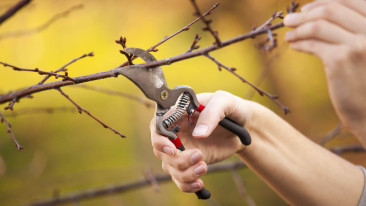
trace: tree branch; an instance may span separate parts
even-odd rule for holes
[[[78,201],[86,199],[95,198],[107,195],[126,192],[140,189],[140,188],[153,185],[153,189],[158,186],[158,184],[169,182],[171,181],[171,175],[153,175],[150,171],[146,178],[146,172],[144,179],[139,180],[128,183],[117,185],[105,187],[88,189],[84,191],[67,194],[60,197],[59,195],[54,198],[49,200],[44,200],[29,205],[33,206],[45,206]],[[234,180],[238,187],[240,192],[243,196],[248,205],[255,205],[255,203],[247,194],[243,193],[242,181],[240,177],[236,172],[233,172],[247,167],[242,161],[213,165],[209,165],[207,174],[213,174],[211,173],[230,171],[233,175]],[[366,150],[360,145],[352,145],[345,147],[338,147],[329,150],[338,155],[342,154],[344,152],[360,152],[360,151],[364,152]]]
[[[20,0],[19,2],[12,7],[8,9],[5,13],[0,16],[0,25],[8,19],[14,15],[21,9],[30,3],[33,0]]]
[[[57,73],[41,71],[37,69],[25,69],[10,65],[6,63],[1,63],[5,66],[10,66],[15,70],[36,72],[39,74],[43,74],[48,75],[38,85],[34,85],[29,88],[23,89],[0,96],[0,105],[6,102],[10,102],[8,106],[4,109],[9,109],[13,110],[14,103],[19,101],[22,97],[29,97],[34,93],[35,93],[51,89],[56,89],[77,107],[79,113],[84,112],[97,121],[104,127],[109,129],[124,138],[124,135],[118,132],[99,120],[77,104],[67,95],[61,90],[61,87],[69,85],[82,83],[111,77],[117,77],[119,74],[122,67],[118,67],[108,71],[74,78],[68,77],[67,71],[64,75],[57,74]],[[157,61],[145,63],[139,65],[148,68],[172,64],[172,63],[195,57],[204,55],[210,57],[208,53],[241,41],[245,40],[249,38],[254,38],[258,35],[266,33],[272,35],[271,31],[280,28],[284,26],[282,22],[275,25],[269,25],[273,20],[283,13],[275,12],[269,20],[262,26],[246,34],[241,35],[223,42],[215,42],[217,43],[202,49],[188,52],[169,58]],[[211,14],[209,13],[219,5],[215,4],[209,11],[174,34],[165,38],[157,44],[147,50],[150,51],[157,51],[156,47],[167,41],[169,39],[184,31],[188,30],[190,26],[205,16]],[[260,94],[265,94],[273,99],[277,104],[281,106],[286,113],[289,111],[288,108],[280,104],[275,97],[264,92],[255,87]],[[91,56],[94,54],[89,53],[71,61],[63,67],[62,67],[56,72],[66,71],[65,67],[70,64],[86,56]],[[53,82],[45,84],[44,83],[50,76],[63,77],[62,81]],[[126,40],[125,38],[121,38],[121,40],[116,42],[121,44],[123,48],[125,48]],[[197,43],[199,38],[196,36],[195,41],[197,42],[192,43],[191,50],[198,48],[195,44]],[[132,63],[132,56],[127,63]],[[241,80],[248,83],[243,77]],[[194,0],[192,0],[192,4],[196,4]],[[297,9],[292,5],[292,9]],[[209,28],[209,23],[206,24]],[[233,69],[227,69],[231,71]]]
[[[151,180],[145,178],[140,180],[139,180],[128,183],[100,188],[89,189],[85,191],[71,194],[64,195],[63,197],[59,197],[49,200],[41,201],[30,205],[34,206],[45,206],[71,202],[80,201],[80,200],[94,198],[102,196],[107,195],[118,193],[123,193],[129,191],[136,190],[147,186],[151,186]],[[207,174],[211,174],[217,172],[237,170],[244,168],[247,168],[245,164],[241,162],[232,162],[234,163],[229,163],[217,165],[209,165]],[[159,183],[165,183],[171,181],[171,175],[156,175],[153,180]],[[153,177],[148,177],[151,178]]]
[[[27,69],[18,67],[2,62],[0,62],[4,67],[10,67],[14,70],[19,71],[24,71],[35,72],[39,74],[40,75],[47,75],[44,79],[39,82],[38,85],[41,85],[48,80],[51,76],[55,76],[57,80],[58,76],[59,77],[63,78],[63,80],[69,80],[73,82],[75,82],[75,80],[73,78],[69,77],[67,71],[66,67],[79,60],[85,57],[90,56],[90,57],[94,56],[93,52],[90,52],[72,60],[60,68],[53,72],[42,71],[37,68],[35,69]],[[20,98],[16,97],[14,97],[11,101],[7,107],[5,107],[5,111],[9,109],[13,111],[13,107],[15,103],[19,101]],[[66,72],[65,73],[65,75],[56,74],[62,71]],[[30,95],[26,95],[26,97],[33,97]],[[1,98],[1,94],[0,96]]]
[[[41,85],[35,85],[25,89],[23,89],[0,96],[0,105],[11,101],[14,99],[18,99],[29,95],[47,90],[54,89],[70,85],[83,83],[107,78],[116,77],[119,75],[118,71],[123,68],[118,67],[108,71],[77,77],[73,77],[74,81],[67,80],[54,82]],[[255,37],[261,34],[267,33],[267,29],[253,31],[222,42],[222,47],[218,47],[217,45],[211,45],[196,51],[188,52],[172,57],[148,63],[144,63],[139,65],[149,68],[159,66],[168,65],[176,62],[195,57],[204,55],[208,53],[247,39]],[[272,31],[280,28],[284,26],[282,22],[269,27]]]

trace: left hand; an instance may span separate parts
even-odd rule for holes
[[[337,113],[343,123],[366,145],[366,105],[366,97],[365,93],[366,89],[366,1],[362,0],[317,0],[306,5],[302,8],[300,13],[296,13],[287,15],[284,20],[285,25],[295,29],[286,34],[286,39],[294,50],[312,54],[320,58],[324,65],[331,99]]]

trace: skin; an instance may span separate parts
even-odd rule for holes
[[[151,137],[155,155],[162,160],[162,167],[165,172],[169,173],[179,189],[185,192],[194,192],[200,190],[203,186],[203,181],[199,178],[207,172],[207,164],[218,162],[236,154],[254,171],[261,177],[284,199],[291,205],[357,205],[363,189],[365,180],[362,172],[358,167],[314,143],[274,113],[260,104],[242,99],[226,92],[220,91],[215,93],[198,95],[199,101],[206,106],[205,110],[195,119],[196,125],[190,125],[185,121],[179,122],[181,129],[179,135],[186,148],[184,152],[178,151],[168,139],[155,132],[155,119],[151,124]],[[286,39],[294,50],[312,54],[320,58],[324,65],[330,96],[334,107],[343,124],[366,146],[366,95],[362,95],[366,89],[366,27],[360,25],[366,25],[366,1],[360,0],[318,0],[304,6],[300,13],[287,15],[284,21],[286,26],[294,29],[286,34]],[[229,117],[246,128],[252,136],[252,144],[245,148],[236,136],[216,125],[225,117]]]

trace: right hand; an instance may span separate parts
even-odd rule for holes
[[[251,116],[250,108],[248,102],[240,98],[226,92],[219,91],[213,94],[206,93],[197,95],[199,102],[207,107],[198,115],[195,116],[196,125],[190,125],[184,116],[178,123],[181,129],[178,135],[186,149],[183,152],[176,149],[173,143],[167,138],[157,133],[155,127],[155,118],[151,122],[151,137],[154,153],[162,162],[162,167],[165,172],[171,175],[178,188],[184,192],[196,192],[203,188],[203,181],[198,178],[207,172],[207,164],[218,162],[223,160],[242,150],[244,147],[237,136],[222,127],[216,127],[223,118],[227,117],[235,121],[241,125],[248,125],[248,121]]]

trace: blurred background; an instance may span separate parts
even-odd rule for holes
[[[3,103],[0,111],[12,125],[13,132],[24,149],[19,152],[14,146],[5,124],[0,124],[0,205],[24,205],[90,189],[134,182],[144,178],[144,171],[148,170],[157,175],[162,173],[160,161],[155,158],[151,149],[149,124],[155,109],[134,100],[73,86],[62,88],[74,101],[110,126],[127,136],[123,139],[100,125],[85,114],[78,114],[73,105],[56,91],[52,90],[35,94],[33,99],[24,98],[14,106],[14,112],[27,110],[34,111],[30,114],[16,115],[2,109],[8,105]],[[61,67],[72,59],[93,51],[95,56],[82,59],[68,67],[70,76],[75,77],[110,70],[125,62],[125,57],[118,52],[122,47],[114,42],[121,36],[127,37],[127,46],[147,49],[169,35],[174,33],[196,18],[193,14],[194,10],[189,0],[182,1],[164,0],[157,1],[143,0],[87,0],[35,0],[0,26],[0,61],[25,68],[53,71]],[[269,53],[262,52],[257,48],[260,38],[247,40],[211,53],[217,59],[229,67],[235,67],[240,75],[272,94],[280,95],[279,101],[290,108],[291,113],[287,115],[273,101],[254,92],[252,88],[227,71],[219,71],[213,62],[202,56],[162,67],[170,89],[179,85],[190,85],[197,93],[224,90],[244,98],[252,99],[270,108],[318,144],[339,122],[329,100],[321,62],[312,56],[292,51],[282,39],[287,28],[278,29],[278,47]],[[151,186],[141,189],[73,202],[68,205],[189,205],[193,206],[210,205],[248,205],[236,187],[232,174],[227,172],[206,175],[203,179],[206,186],[212,193],[212,201],[197,200],[196,195],[181,193],[172,182],[160,184],[160,192],[155,192]],[[265,1],[245,0],[196,0],[203,12],[218,2],[222,4],[208,17],[213,19],[213,28],[218,31],[221,39],[226,40],[247,32],[255,25],[260,25],[268,19],[274,11],[285,11],[291,0],[269,0]],[[202,31],[203,23],[199,22],[188,30],[158,47],[159,52],[153,53],[157,59],[164,59],[187,51],[197,32],[203,37],[199,44],[202,48],[213,43],[214,39],[206,32]],[[248,169],[240,169],[239,173],[248,194],[257,205],[287,205],[258,176]],[[0,66],[0,94],[37,84],[43,77],[33,73],[16,71]],[[116,90],[144,98],[142,92],[126,78],[120,77],[90,82],[85,85]],[[328,142],[325,146],[330,147],[358,143],[351,135],[344,131],[342,136]],[[364,153],[344,153],[344,157],[358,164],[366,164]],[[38,32],[29,32],[35,28],[39,28],[56,15],[65,11],[71,11]],[[0,14],[19,1],[12,0],[1,0]],[[61,108],[67,108],[61,112],[36,112],[36,108]],[[23,31],[26,35],[13,35],[17,31]],[[228,162],[237,161],[233,156]],[[298,1],[303,5],[307,1]]]

